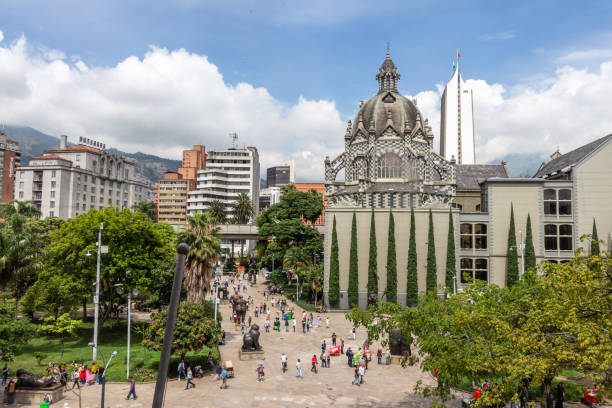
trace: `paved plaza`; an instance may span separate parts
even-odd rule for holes
[[[212,374],[195,380],[196,388],[185,390],[185,382],[173,380],[168,382],[165,400],[166,407],[228,407],[237,408],[243,406],[258,408],[271,407],[319,407],[324,406],[347,407],[419,407],[429,405],[423,400],[410,394],[418,378],[425,383],[432,383],[431,378],[416,367],[402,368],[398,365],[378,365],[375,358],[370,362],[363,385],[359,387],[352,384],[354,370],[348,366],[346,356],[331,357],[331,368],[319,368],[318,374],[310,372],[312,354],[320,355],[323,338],[330,345],[332,332],[345,339],[345,352],[350,346],[356,351],[366,338],[366,331],[362,328],[357,330],[356,340],[352,340],[351,332],[352,326],[341,313],[331,313],[321,314],[322,326],[317,328],[315,315],[315,327],[303,335],[301,328],[302,309],[290,302],[299,317],[297,331],[286,332],[283,325],[281,332],[264,333],[265,314],[252,321],[261,327],[260,341],[265,352],[265,381],[257,382],[256,366],[259,361],[238,361],[238,351],[242,343],[242,336],[239,329],[230,324],[231,308],[229,303],[222,304],[223,326],[227,333],[227,344],[220,347],[222,360],[231,360],[235,368],[235,377],[228,380],[229,388],[222,391]],[[137,384],[138,400],[125,401],[129,385],[125,383],[108,383],[106,387],[106,406],[116,408],[150,407],[155,383]],[[100,386],[83,387],[82,395],[83,407],[100,407]],[[263,303],[264,284],[259,284],[247,289],[243,297],[254,296],[256,305]],[[78,407],[77,397],[67,392],[65,398],[53,405],[58,406]],[[295,365],[297,357],[302,360],[303,379],[295,378]],[[283,351],[288,355],[288,371],[282,374],[280,356]],[[325,328],[325,316],[330,318],[330,328]],[[373,355],[378,348],[378,344],[372,344]],[[270,316],[273,321],[277,307]]]

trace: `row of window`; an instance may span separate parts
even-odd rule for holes
[[[544,224],[544,249],[550,251],[556,250],[567,251],[573,251],[573,226],[570,224]],[[460,245],[461,249],[487,249],[487,224],[479,223],[462,223],[460,226]]]
[[[488,282],[488,260],[484,258],[460,258],[460,268],[461,282],[465,284],[474,282],[476,280]],[[566,263],[570,260],[547,260],[548,262],[555,263]]]

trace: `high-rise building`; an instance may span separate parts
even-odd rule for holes
[[[187,221],[187,197],[189,180],[185,179],[182,175],[176,172],[166,172],[163,177],[158,183],[157,206],[157,218],[158,222],[166,223],[177,229],[184,227]]]
[[[206,155],[205,146],[201,145],[194,145],[192,150],[184,150],[183,153],[182,167],[177,170],[184,180],[187,180],[187,185],[188,191],[195,189],[196,185],[197,171],[204,169],[206,166]]]
[[[20,164],[21,154],[17,142],[8,139],[4,130],[5,129],[0,129],[0,190],[1,194],[0,198],[0,202],[5,203],[10,202],[14,197],[15,168]]]
[[[281,194],[281,187],[266,187],[268,188],[261,189],[259,199],[259,210],[260,212],[279,202]]]
[[[207,155],[205,169],[197,171],[197,184],[196,189],[188,193],[188,204],[187,209],[189,215],[208,209],[211,202],[217,200],[224,204],[227,215],[231,218],[234,204],[240,193],[247,193],[251,200],[256,216],[259,211],[259,200],[260,168],[258,150],[254,147],[241,148],[231,148],[219,150],[209,151]]]
[[[82,138],[78,145],[67,146],[67,136],[62,135],[59,147],[45,150],[43,156],[30,158],[29,165],[16,167],[15,192],[17,200],[32,200],[42,214],[42,218],[50,217],[71,218],[90,210],[106,207],[130,208],[135,204],[146,199],[148,195],[148,185],[135,179],[134,163],[128,159],[105,151],[101,143]]]
[[[457,64],[452,78],[446,86],[442,95],[441,104],[440,143],[440,155],[449,161],[454,157],[458,164],[476,164],[473,107],[473,94],[472,90],[467,88],[461,76],[458,65]]]
[[[290,165],[284,165],[278,166],[271,167],[267,169],[267,187],[281,187],[290,183],[291,181],[290,175],[291,173],[291,169]]]

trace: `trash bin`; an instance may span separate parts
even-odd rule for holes
[[[49,404],[45,402],[44,402],[40,404],[40,408],[49,408]]]

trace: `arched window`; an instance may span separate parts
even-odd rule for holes
[[[403,178],[402,163],[402,159],[396,154],[392,152],[385,153],[377,159],[377,178]]]

